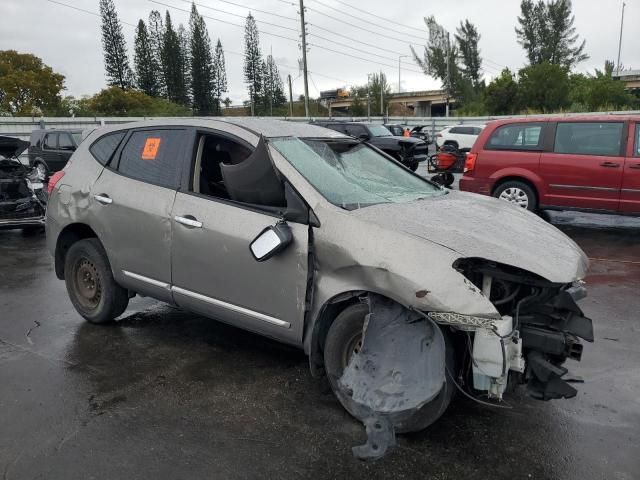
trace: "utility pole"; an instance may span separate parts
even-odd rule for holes
[[[450,40],[450,36],[448,31],[447,34],[446,67],[446,80],[445,85],[446,93],[445,91],[446,97],[446,109],[445,116],[449,118],[449,112],[450,104],[449,106],[450,98]]]
[[[289,96],[289,107],[290,117],[293,117],[293,108],[292,89],[292,79],[290,73],[288,76]]]
[[[383,75],[382,71],[380,71],[380,90],[381,88],[380,97],[380,110],[381,116],[384,116],[384,101],[383,94],[384,92]]]
[[[624,1],[623,0],[622,7],[622,11],[620,29],[619,44],[618,48],[617,61],[616,72],[616,76],[619,76],[620,65],[621,47],[623,30],[624,14],[625,7],[626,5]]]
[[[370,116],[370,74],[368,74],[367,77],[367,117],[369,120]]]
[[[307,57],[306,34],[306,23],[304,17],[304,5],[303,0],[299,0],[300,13],[301,27],[302,49],[303,70],[304,88],[304,95],[305,117],[309,118],[309,92],[308,88],[307,67]]]

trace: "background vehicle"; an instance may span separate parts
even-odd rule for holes
[[[434,143],[428,130],[432,127],[429,125],[420,125],[414,126],[411,130],[410,135],[425,141],[428,144]]]
[[[460,189],[508,200],[530,210],[542,209],[573,210],[640,215],[640,115],[603,115],[516,119],[503,120],[490,123],[480,136],[468,156],[464,175],[460,182]]]
[[[37,129],[39,130],[32,130],[28,152],[29,164],[37,169],[43,176],[51,172],[55,172],[63,169],[67,162],[82,140],[82,129]]]
[[[481,125],[460,125],[447,127],[436,134],[435,142],[437,147],[441,147],[444,145],[451,145],[458,149],[470,149],[473,145],[478,136],[485,127]]]
[[[413,171],[417,169],[419,162],[426,161],[428,157],[428,146],[424,141],[411,137],[402,137],[394,136],[387,128],[382,125],[363,122],[342,122],[334,121],[332,122],[314,122],[314,124],[331,129],[362,140],[378,148],[402,163]]]
[[[29,143],[15,138],[2,136],[0,140],[0,229],[22,228],[26,232],[31,232],[44,227],[44,220],[46,200],[46,195],[43,191],[43,178],[39,176],[36,170],[26,166],[18,160],[19,155],[28,147]]]
[[[405,125],[395,124],[384,124],[384,127],[388,129],[394,136],[410,136],[409,133],[409,127]]]

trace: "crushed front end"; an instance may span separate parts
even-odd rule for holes
[[[44,226],[46,194],[43,190],[42,179],[37,178],[37,173],[12,159],[2,159],[0,163],[0,228],[5,229]]]
[[[586,290],[580,282],[565,284],[552,283],[538,276],[520,269],[481,259],[458,260],[453,266],[475,285],[489,299],[500,314],[500,318],[490,318],[442,312],[430,312],[428,316],[438,323],[449,326],[465,336],[466,347],[459,379],[479,391],[500,399],[509,383],[523,383],[532,397],[543,400],[574,397],[578,391],[568,382],[574,379],[567,376],[568,369],[563,365],[568,358],[580,361],[582,353],[581,339],[590,342],[594,340],[592,321],[584,315],[576,302],[586,296]]]

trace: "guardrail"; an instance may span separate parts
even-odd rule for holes
[[[431,135],[448,126],[467,124],[484,124],[492,120],[508,118],[524,118],[532,116],[539,117],[554,117],[572,115],[578,116],[585,115],[601,115],[640,114],[640,111],[621,111],[618,112],[576,113],[541,115],[522,115],[467,117],[322,117],[266,117],[281,120],[300,122],[307,122],[313,120],[369,121],[375,123],[381,124],[385,123],[400,124],[411,126],[422,125],[428,125]],[[0,135],[10,136],[28,140],[32,130],[43,128],[75,129],[94,128],[106,125],[118,124],[160,118],[158,117],[46,117],[41,118],[35,117],[0,117]],[[223,117],[195,117],[214,119]],[[174,118],[195,118],[193,117],[170,117]]]

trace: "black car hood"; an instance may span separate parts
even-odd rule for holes
[[[385,136],[383,137],[372,137],[368,142],[375,146],[396,146],[403,143],[406,144],[411,144],[413,147],[417,144],[424,144],[425,142],[418,138],[413,137],[395,136]]]
[[[0,136],[0,156],[7,158],[16,158],[28,148],[29,142],[24,141],[16,138],[4,136]]]

